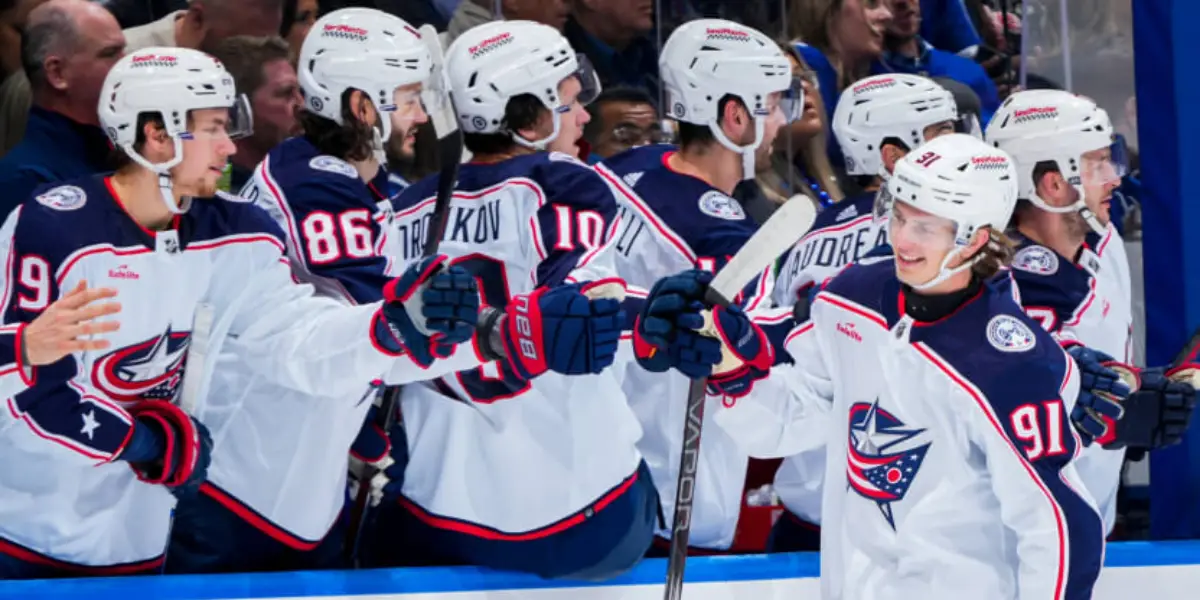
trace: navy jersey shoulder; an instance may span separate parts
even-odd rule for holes
[[[1006,415],[1024,404],[1059,398],[1069,364],[1064,352],[1057,342],[1017,305],[1002,276],[984,284],[979,295],[951,315],[935,323],[914,326],[910,341],[923,343],[983,393],[997,413]]]
[[[697,178],[676,172],[667,166],[667,161],[674,150],[661,145],[634,149],[619,155],[620,160],[605,165],[629,185],[640,200],[690,247],[698,259],[711,258],[719,265],[737,252],[756,230],[757,226],[737,200]]]
[[[180,225],[186,223],[190,231],[184,242],[206,240],[234,235],[248,235],[263,234],[276,239],[282,247],[286,245],[286,238],[284,232],[265,210],[249,201],[238,196],[220,193],[215,197],[196,200]]]
[[[1019,238],[1012,264],[1012,275],[1019,293],[1021,303],[1027,311],[1050,311],[1054,316],[1053,321],[1046,323],[1048,329],[1054,331],[1063,323],[1069,321],[1078,309],[1085,303],[1091,292],[1091,275],[1071,261],[1052,250],[1025,238]]]
[[[899,291],[899,284],[895,275],[894,259],[888,256],[861,260],[852,264],[824,284],[823,291],[827,292],[850,301],[888,317],[889,324],[893,323],[896,310],[896,295]]]
[[[864,192],[863,193],[849,197],[820,211],[817,215],[810,229],[810,233],[833,227],[839,226],[863,216],[873,214],[875,202],[875,192]]]
[[[363,181],[357,169],[345,160],[322,153],[302,135],[288,139],[268,152],[269,175],[288,203],[294,207],[320,209],[338,211],[359,206],[373,207],[376,202],[389,197],[389,186],[386,172],[382,167],[369,184]]]
[[[80,249],[103,245],[120,248],[142,245],[154,247],[154,239],[127,214],[118,200],[107,177],[93,176],[38,188],[32,197],[23,204],[15,233],[16,243],[23,254],[36,253],[54,265],[61,265],[66,258]],[[267,234],[282,242],[283,234],[264,211],[246,202],[227,197],[196,199],[188,213],[178,219],[179,240],[185,247],[190,243],[243,234]]]

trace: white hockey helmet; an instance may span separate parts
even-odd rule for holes
[[[896,164],[894,171],[886,186],[893,201],[902,203],[955,223],[954,246],[944,259],[938,275],[932,280],[913,288],[927,289],[970,267],[982,254],[950,270],[948,266],[979,230],[989,226],[1002,232],[1006,227],[1016,206],[1018,191],[1016,166],[1010,156],[971,135],[956,133],[934,139],[916,148]]]
[[[798,118],[803,109],[802,88],[799,81],[793,78],[789,60],[775,42],[757,30],[735,22],[717,19],[697,19],[681,25],[673,31],[660,54],[659,65],[668,117],[687,123],[707,126],[720,144],[743,155],[743,177],[749,179],[755,176],[754,155],[763,138],[765,119],[769,115],[768,98],[771,93],[783,92],[780,104],[788,123]],[[755,141],[745,146],[734,144],[723,132],[720,125],[720,101],[728,95],[741,100],[755,122]]]
[[[846,172],[851,175],[880,176],[885,179],[889,176],[884,167],[880,152],[884,141],[893,138],[903,142],[910,150],[925,143],[924,132],[928,126],[950,121],[958,125],[959,115],[952,93],[930,79],[921,76],[897,73],[871,76],[858,81],[842,92],[834,113],[831,126],[845,157]]]
[[[1116,137],[1108,114],[1090,99],[1059,90],[1029,90],[1012,94],[994,115],[986,130],[986,139],[995,146],[1005,151],[1016,161],[1020,198],[1028,200],[1042,210],[1057,213],[1079,212],[1093,230],[1102,234],[1105,230],[1085,202],[1083,185],[1085,153],[1112,147],[1111,176],[1120,179],[1126,172],[1126,151]],[[1053,162],[1066,181],[1076,189],[1078,197],[1074,203],[1065,207],[1052,206],[1037,196],[1034,175],[1037,165],[1044,162]]]
[[[530,148],[544,149],[560,132],[561,115],[571,109],[559,97],[559,84],[570,76],[577,76],[582,87],[576,101],[586,106],[599,94],[599,80],[586,57],[577,54],[563,35],[553,27],[530,21],[514,20],[489,22],[467,30],[455,40],[447,50],[445,71],[449,89],[458,115],[459,123],[465,133],[487,134],[508,133],[515,142]],[[542,140],[526,140],[504,122],[509,100],[523,94],[532,95],[551,112],[553,132]]]
[[[252,118],[248,99],[236,92],[233,78],[218,60],[198,50],[175,47],[150,47],[128,54],[118,61],[107,74],[101,92],[98,110],[100,124],[114,145],[122,150],[136,163],[158,174],[164,202],[171,213],[180,214],[188,210],[190,198],[177,206],[173,196],[169,170],[183,160],[183,140],[193,138],[187,127],[187,120],[191,110],[223,108],[231,109],[226,131],[234,140],[252,132]],[[162,163],[152,163],[133,148],[139,133],[138,118],[145,114],[158,114],[163,121],[165,132],[174,141],[174,158]]]
[[[344,126],[342,101],[346,90],[355,89],[364,92],[380,114],[376,152],[382,153],[383,143],[391,134],[391,122],[385,114],[396,110],[393,94],[398,87],[419,83],[428,83],[434,66],[427,44],[419,32],[402,19],[376,9],[355,7],[336,10],[316,21],[303,41],[297,67],[297,73],[307,110]]]

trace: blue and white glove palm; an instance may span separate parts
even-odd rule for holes
[[[408,354],[419,366],[428,367],[437,359],[449,356],[455,346],[472,338],[478,318],[480,306],[479,294],[475,278],[462,268],[454,266],[446,266],[447,256],[440,255],[424,259],[410,266],[401,277],[389,282],[383,290],[384,303],[376,319],[372,334],[377,345],[392,355]]]

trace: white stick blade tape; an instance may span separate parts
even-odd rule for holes
[[[756,276],[767,268],[782,254],[789,249],[809,230],[816,216],[816,207],[805,198],[796,198],[782,204],[743,246],[731,260],[716,275],[709,287],[727,300],[731,300]]]

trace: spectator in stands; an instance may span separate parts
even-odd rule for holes
[[[222,62],[234,79],[236,89],[249,98],[253,119],[253,131],[251,135],[235,140],[237,151],[231,158],[231,169],[228,190],[236,194],[251,176],[255,166],[260,163],[269,151],[284,140],[301,132],[296,114],[303,104],[296,71],[291,62],[288,44],[278,37],[235,36],[220,41],[212,48],[212,55]]]
[[[282,20],[279,34],[287,43],[290,49],[290,60],[294,68],[298,59],[301,47],[304,39],[315,22],[319,12],[319,5],[317,0],[284,0]]]
[[[981,41],[980,35],[963,0],[920,0],[920,14],[925,16],[920,22],[920,36],[937,49],[954,53],[967,58],[974,58]]]
[[[22,141],[0,161],[0,190],[4,191],[0,206],[0,213],[7,214],[41,184],[83,176],[107,170],[107,159],[111,146],[99,126],[98,109],[101,88],[108,71],[124,54],[124,39],[116,19],[100,5],[86,0],[51,0],[31,11],[23,40],[21,60],[32,94],[32,105]]]
[[[588,57],[595,69],[603,87],[622,85],[644,89],[656,98],[659,94],[657,45],[647,36],[654,30],[654,0],[572,0],[571,13],[563,29],[564,34],[574,49]]]
[[[44,0],[0,0],[0,79],[4,79],[21,69],[20,58],[21,31],[25,25],[28,16],[31,10],[41,4]]]
[[[566,0],[501,0],[500,5],[501,15],[494,14],[495,0],[462,0],[454,12],[444,35],[443,43],[446,47],[463,32],[475,26],[501,18],[505,20],[529,20],[551,26],[561,31],[569,13]]]
[[[817,75],[827,121],[843,88],[869,74],[871,62],[882,56],[884,35],[892,16],[886,0],[792,0],[790,15],[791,25],[790,29],[797,37],[797,50],[805,62]]]
[[[0,0],[0,82],[0,154],[2,156],[19,142],[24,132],[26,119],[30,106],[30,97],[28,81],[21,71],[20,55],[21,33],[25,26],[30,11],[45,0]]]
[[[592,118],[584,129],[584,138],[589,150],[587,157],[589,163],[595,163],[634,147],[667,142],[671,139],[663,130],[661,120],[654,100],[645,90],[621,86],[605,89],[587,108]]]
[[[175,11],[156,21],[125,30],[128,52],[152,46],[182,47],[202,50],[208,53],[219,40],[239,35],[263,37],[277,35],[281,27],[283,6],[283,0],[190,0],[187,9]]]
[[[886,50],[881,58],[872,65],[872,73],[898,72],[933,77],[946,77],[960,82],[972,88],[979,97],[982,105],[981,121],[985,126],[999,106],[1000,100],[995,84],[981,66],[972,60],[934,47],[920,36],[922,16],[920,2],[916,0],[887,0],[893,13],[893,18],[886,29],[885,42]]]
[[[764,223],[779,205],[792,199],[801,198],[822,207],[841,201],[844,197],[826,153],[827,141],[825,132],[828,126],[824,107],[817,86],[817,77],[791,44],[779,44],[792,66],[793,76],[801,79],[804,96],[803,110],[799,119],[789,124],[776,139],[772,152],[756,159],[756,177],[753,185],[746,181],[735,190],[735,194],[751,217],[760,223]]]

